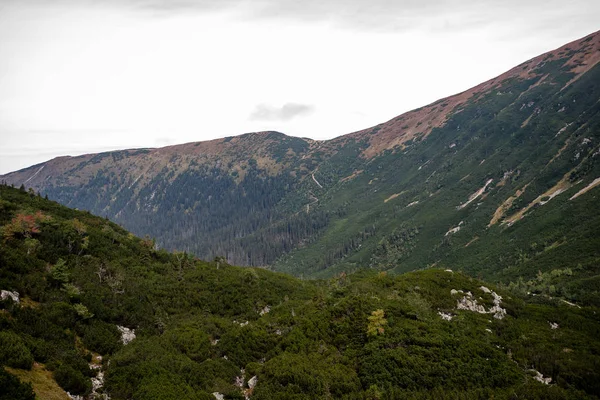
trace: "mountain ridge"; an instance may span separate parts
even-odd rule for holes
[[[239,141],[249,138],[253,138],[275,134],[283,135],[287,138],[297,138],[312,144],[318,145],[343,141],[350,139],[362,139],[367,135],[385,136],[387,145],[371,145],[363,156],[369,158],[413,138],[415,133],[428,134],[433,128],[442,126],[445,121],[441,121],[439,116],[434,117],[434,124],[428,124],[426,132],[415,132],[417,127],[428,119],[422,115],[424,110],[430,110],[426,114],[431,113],[439,104],[444,108],[454,108],[462,104],[472,97],[498,87],[504,81],[511,78],[527,79],[536,76],[531,72],[543,62],[555,60],[557,56],[564,54],[568,51],[572,51],[571,47],[575,46],[581,49],[564,63],[572,67],[570,71],[576,74],[561,90],[565,88],[600,62],[600,31],[597,31],[528,60],[493,78],[464,91],[441,98],[431,103],[406,112],[374,126],[339,136],[331,139],[319,140],[306,137],[289,136],[283,133],[275,131],[264,131],[252,132],[204,141],[196,141],[160,147],[133,148],[96,153],[91,153],[78,156],[62,156],[15,171],[0,176],[3,177],[31,169],[50,162],[70,158],[85,157],[117,152],[162,151],[169,153],[200,146],[203,150],[210,150],[217,154],[221,154],[223,150],[214,145]],[[397,137],[398,142],[390,139],[398,122],[408,122],[414,126],[409,126],[406,139]],[[378,127],[392,125],[382,132]],[[530,67],[524,74],[525,67]],[[376,128],[377,132],[373,133]]]
[[[56,159],[0,178],[17,186],[24,184],[65,204],[108,217],[139,234],[155,237],[160,246],[192,252],[207,260],[222,255],[235,264],[265,266],[302,276],[325,276],[367,267],[401,272],[458,261],[469,272],[483,273],[487,278],[514,280],[521,274],[526,278],[534,278],[533,268],[544,255],[540,242],[555,259],[540,271],[545,272],[566,266],[567,256],[556,253],[551,243],[564,243],[560,250],[577,248],[584,240],[576,228],[581,218],[580,228],[593,232],[593,207],[586,211],[580,204],[592,205],[596,194],[591,186],[582,196],[567,200],[599,178],[598,156],[600,35],[599,31],[523,63],[501,75],[468,90],[401,115],[380,125],[322,142],[267,132],[166,147],[89,155],[79,159]],[[591,245],[570,258],[583,265],[582,280],[595,276],[598,254]],[[523,256],[524,264],[515,257],[502,256],[503,247]],[[476,252],[485,253],[491,262],[483,268]],[[567,238],[549,224],[550,218],[567,231]],[[524,235],[516,246],[515,234]]]

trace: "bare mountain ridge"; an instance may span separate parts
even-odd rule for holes
[[[467,102],[494,91],[502,91],[504,83],[513,79],[524,80],[542,76],[538,68],[548,62],[557,60],[562,58],[564,65],[569,67],[569,71],[575,74],[565,87],[569,85],[600,62],[600,32],[595,32],[583,38],[579,39],[529,60],[515,67],[499,76],[460,93],[438,100],[431,104],[408,112],[396,117],[381,125],[349,134],[333,140],[333,142],[350,138],[362,139],[368,137],[369,146],[363,152],[363,157],[370,158],[386,150],[393,149],[398,145],[402,150],[404,142],[417,138],[422,139],[431,133],[432,129],[442,127],[447,121],[449,115],[461,111],[461,106]]]
[[[461,112],[460,106],[469,100],[496,90],[501,90],[504,83],[512,79],[524,80],[542,76],[538,84],[542,83],[545,77],[535,70],[540,66],[566,56],[565,66],[569,66],[574,76],[561,90],[576,80],[600,62],[600,32],[596,32],[522,63],[501,75],[458,94],[443,98],[423,107],[405,113],[377,126],[344,135],[330,140],[318,141],[306,138],[293,138],[297,141],[306,141],[306,150],[297,155],[294,151],[288,156],[308,156],[313,149],[332,152],[339,146],[351,140],[368,140],[368,145],[361,154],[364,158],[372,158],[386,150],[394,149],[398,146],[402,149],[404,143],[415,138],[425,138],[433,129],[445,125],[449,114]],[[150,175],[167,164],[175,157],[181,157],[181,167],[185,169],[191,159],[200,162],[211,162],[221,160],[220,168],[232,161],[239,161],[245,156],[258,156],[262,161],[265,170],[271,173],[279,171],[270,153],[270,146],[279,141],[283,137],[292,138],[278,132],[255,132],[233,137],[147,149],[133,149],[103,153],[108,154],[121,153],[122,157],[132,160],[124,164],[127,168],[135,167],[130,174]],[[60,157],[1,177],[15,183],[22,182],[35,187],[52,178],[52,171],[59,175],[66,171],[70,171],[98,158],[99,154],[90,154],[76,157]],[[46,171],[41,171],[34,176],[29,173],[43,166]],[[95,168],[91,167],[88,173],[95,173]],[[244,165],[243,161],[234,168]]]

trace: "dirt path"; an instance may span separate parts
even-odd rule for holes
[[[317,185],[321,188],[323,188],[323,187],[316,179],[314,175],[314,173],[311,174],[312,178]]]

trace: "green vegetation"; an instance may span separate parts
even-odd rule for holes
[[[227,399],[287,399],[508,398],[595,398],[600,392],[599,310],[593,306],[575,307],[548,296],[527,297],[520,286],[511,293],[460,273],[434,269],[395,276],[374,270],[340,275],[323,281],[305,281],[260,269],[232,267],[221,259],[206,263],[186,254],[155,250],[151,240],[137,238],[111,222],[84,212],[71,210],[23,191],[0,185],[0,226],[3,234],[25,216],[44,215],[29,234],[4,236],[0,250],[0,288],[20,293],[19,305],[7,299],[0,303],[0,363],[8,368],[0,373],[2,396],[13,399],[32,399],[31,388],[12,377],[39,377],[41,362],[51,371],[54,381],[74,395],[91,393],[91,377],[96,373],[87,366],[100,353],[106,379],[101,390],[115,399],[214,399],[213,392],[220,392]],[[457,309],[458,302],[469,291],[486,310],[493,308],[495,298],[480,286],[484,285],[501,295],[506,317],[499,320],[492,315]],[[563,270],[541,276],[535,281],[548,287],[557,278],[575,273]],[[135,329],[136,339],[123,346],[117,325]],[[553,382],[548,386],[533,379],[538,372]],[[32,252],[28,239],[40,242]]]
[[[30,385],[20,382],[18,378],[5,371],[4,369],[0,368],[0,400],[34,400],[35,396],[32,389]]]
[[[143,149],[84,156],[42,170],[40,165],[3,177],[21,189],[0,185],[0,289],[19,292],[20,304],[8,298],[0,302],[0,398],[31,399],[32,387],[41,398],[64,397],[56,384],[73,394],[91,395],[97,368],[106,373],[101,391],[116,399],[213,399],[215,391],[230,399],[383,399],[414,398],[580,399],[600,397],[600,239],[599,188],[592,185],[600,175],[600,63],[575,78],[570,57],[586,50],[582,47],[526,63],[522,73],[482,87],[465,101],[441,100],[414,113],[429,113],[412,126],[411,113],[364,131],[320,143],[269,131],[180,147],[181,152]],[[263,269],[231,267],[232,262],[322,280],[306,281]],[[75,211],[43,199],[35,190],[61,203],[89,211]],[[126,345],[122,339],[133,328],[137,337]],[[146,237],[139,239],[108,218]],[[430,129],[437,119],[445,123]]]
[[[600,257],[600,217],[596,211],[598,187],[570,200],[577,193],[600,176],[600,63],[576,78],[572,68],[589,49],[589,42],[575,45],[569,50],[545,55],[524,64],[524,74],[520,68],[463,96],[448,98],[364,131],[321,142],[286,136],[276,132],[252,133],[212,142],[183,145],[176,149],[111,152],[54,162],[52,168],[33,167],[2,177],[17,186],[26,181],[43,194],[66,205],[105,216],[137,234],[156,238],[152,245],[209,259],[223,257],[232,264],[265,267],[305,278],[327,278],[366,267],[398,273],[430,267],[452,268],[478,277],[512,286],[537,279],[537,275],[571,267],[572,274],[552,283],[545,294],[559,296],[576,303],[600,305],[597,268]],[[25,238],[28,253],[38,252],[39,240],[35,233],[44,216],[31,212],[13,220],[3,235]],[[84,255],[90,234],[71,221],[69,241]],[[62,287],[74,298],[79,296],[68,281]]]
[[[325,278],[366,267],[400,273],[432,266],[457,270],[492,281],[514,286],[522,279],[527,282],[537,279],[538,274],[571,268],[572,274],[562,276],[545,291],[534,289],[529,292],[559,296],[575,303],[600,305],[599,279],[600,217],[597,211],[598,187],[570,201],[570,198],[600,176],[599,152],[600,134],[600,66],[596,66],[572,84],[560,90],[573,74],[562,69],[560,61],[544,64],[534,78],[525,80],[513,79],[502,82],[502,91],[491,90],[475,96],[449,117],[445,125],[407,147],[366,160],[357,158],[347,164],[351,170],[362,170],[361,174],[346,182],[339,179],[351,174],[347,171],[332,177],[318,195],[320,201],[311,208],[328,213],[329,223],[315,237],[278,259],[271,268],[300,276]],[[331,158],[320,165],[318,177],[334,168]],[[490,180],[480,196],[467,203]],[[494,215],[507,204],[493,224]],[[540,82],[543,73],[549,74],[546,80]]]

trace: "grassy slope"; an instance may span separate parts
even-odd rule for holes
[[[44,366],[38,363],[35,363],[31,370],[16,369],[14,368],[6,367],[7,371],[16,376],[23,382],[31,383],[37,398],[41,400],[68,400],[70,399],[66,393],[55,381],[50,371],[46,370]]]

